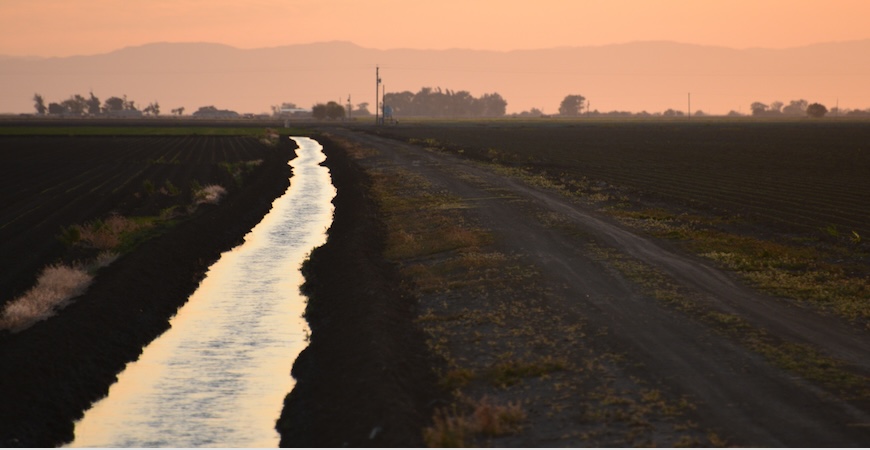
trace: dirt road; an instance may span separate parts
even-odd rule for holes
[[[571,367],[581,367],[589,354],[570,350],[581,344],[595,354],[619,355],[605,363],[607,383],[587,379],[573,396],[558,396],[567,406],[554,410],[546,387],[535,385],[583,371],[564,369],[560,374],[529,381],[524,389],[536,395],[511,394],[508,389],[480,388],[490,397],[520,398],[528,413],[521,433],[490,439],[489,444],[513,446],[680,444],[679,433],[702,445],[779,446],[865,446],[870,444],[870,413],[866,402],[806,380],[747,347],[746,343],[701,319],[704,311],[737,318],[746,326],[777,342],[805,346],[839,362],[866,387],[870,370],[870,335],[843,321],[795,306],[792,302],[754,292],[708,262],[630,229],[578,202],[468,160],[360,132],[336,128],[328,133],[378,151],[357,161],[369,171],[409,173],[426,181],[432,191],[460,199],[463,214],[493,236],[489,249],[511,257],[541,274],[534,281],[537,290],[547,293],[541,307],[559,326],[536,328],[545,340],[561,342]],[[678,414],[691,425],[679,427],[651,412],[643,417],[646,442],[632,436],[615,438],[614,425],[595,424],[589,404],[593,396],[599,405],[609,402],[589,390],[616,389],[626,392],[658,392],[670,399],[691,405]],[[649,274],[692,303],[695,313],[685,311],[655,295]],[[573,335],[563,334],[571,323],[587,331]],[[630,268],[642,269],[649,279],[631,275]]]

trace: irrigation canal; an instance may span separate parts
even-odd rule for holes
[[[332,220],[332,200],[335,192],[328,169],[319,165],[325,158],[320,145],[310,138],[293,138],[298,143],[297,157],[290,162],[294,172],[290,186],[284,195],[275,200],[271,211],[246,235],[244,244],[226,253],[211,267],[199,288],[171,321],[171,329],[146,347],[138,361],[128,364],[105,398],[95,404],[76,425],[74,447],[278,447],[279,436],[274,427],[283,405],[284,396],[294,387],[290,371],[294,360],[306,344],[307,327],[302,315],[306,301],[298,291],[303,279],[299,267],[311,250],[325,242],[326,232]]]

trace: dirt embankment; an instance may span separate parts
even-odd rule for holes
[[[278,151],[271,153],[241,190],[227,197],[220,206],[206,208],[160,237],[147,242],[100,272],[95,283],[87,293],[57,315],[17,334],[0,333],[0,390],[4,398],[0,402],[0,446],[42,447],[58,445],[73,440],[74,423],[93,402],[106,395],[110,386],[127,363],[136,359],[144,346],[168,328],[170,318],[196,288],[210,265],[225,251],[241,243],[244,236],[270,210],[272,201],[287,189],[291,172],[287,163],[293,156],[293,143],[284,137]]]
[[[317,140],[322,143],[336,190],[334,222],[329,230],[327,243],[314,251],[302,270],[307,278],[303,289],[309,299],[305,314],[312,331],[309,347],[300,354],[292,369],[297,385],[287,397],[277,428],[281,435],[281,446],[422,446],[422,430],[431,414],[437,394],[431,360],[421,332],[414,324],[415,300],[400,288],[396,270],[382,259],[385,232],[368,189],[370,179],[328,138],[318,135]]]

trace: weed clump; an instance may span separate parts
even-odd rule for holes
[[[220,201],[227,193],[226,189],[219,185],[210,185],[203,187],[195,192],[194,196],[196,205],[205,204],[210,204],[217,205]]]
[[[15,332],[25,329],[37,322],[47,318],[54,314],[55,310],[63,306],[67,301],[84,293],[93,281],[93,276],[81,267],[74,267],[63,265],[53,265],[45,268],[38,278],[36,286],[32,288],[22,296],[7,304],[0,318],[0,329],[9,330]]]
[[[467,439],[479,435],[491,437],[503,436],[516,433],[522,429],[522,424],[526,419],[526,413],[518,403],[512,403],[501,405],[493,402],[487,396],[475,402],[469,402],[470,414],[461,414],[455,404],[451,409],[446,408],[438,409],[433,418],[433,425],[424,430],[424,441],[428,447],[463,447],[468,445]]]

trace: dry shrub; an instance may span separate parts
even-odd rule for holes
[[[461,415],[455,406],[451,409],[443,408],[437,410],[433,418],[433,425],[424,430],[424,441],[430,447],[463,447],[467,445],[466,438],[474,435],[499,436],[515,433],[521,431],[522,423],[526,418],[526,414],[518,403],[500,405],[495,403],[486,396],[478,401],[471,404],[472,411],[470,415]]]
[[[22,296],[7,304],[0,319],[0,329],[8,329],[14,331],[20,331],[39,321],[51,316],[56,308],[63,305],[68,300],[84,293],[94,278],[81,268],[61,265],[53,265],[45,268],[37,280],[37,285]]]
[[[226,189],[219,185],[208,185],[195,192],[195,202],[197,205],[202,204],[210,204],[217,205],[223,197],[227,193]]]
[[[144,226],[120,215],[114,214],[101,221],[90,222],[82,226],[78,226],[80,241],[85,243],[94,248],[102,250],[110,250],[118,248],[124,235],[138,230]]]
[[[120,255],[119,253],[110,251],[103,251],[96,257],[90,265],[90,269],[98,269],[103,268],[108,266],[118,259]]]

